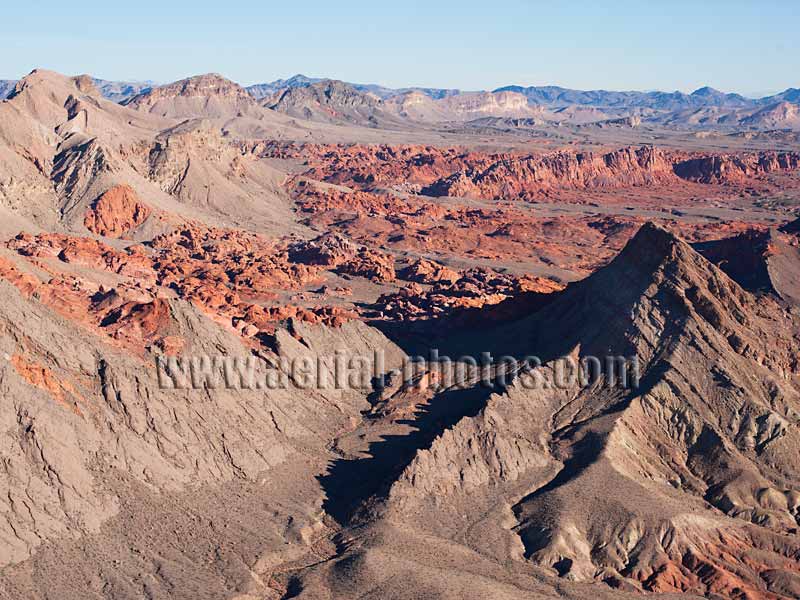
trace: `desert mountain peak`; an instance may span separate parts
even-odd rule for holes
[[[715,96],[723,93],[718,90],[712,87],[708,86],[704,86],[693,91],[691,95],[696,96]]]
[[[148,98],[189,97],[233,96],[240,97],[250,97],[245,89],[238,84],[216,73],[209,73],[194,76],[168,84],[154,87],[141,93],[137,98]],[[136,103],[135,98],[130,103]]]
[[[57,97],[63,96],[65,97],[73,93],[78,93],[99,96],[99,92],[95,86],[91,77],[87,75],[66,76],[56,72],[44,69],[35,69],[16,83],[14,89],[9,93],[9,98],[16,96],[27,90],[38,90],[43,94],[53,94]]]
[[[725,303],[734,296],[739,300],[744,298],[738,284],[684,240],[657,224],[646,222],[628,242],[619,254],[606,266],[598,270],[585,280],[574,285],[578,288],[585,284],[592,294],[610,299],[627,297],[635,302],[639,301],[637,294],[649,294],[665,285],[683,292],[687,290],[711,286]]]
[[[275,111],[295,117],[320,122],[342,124],[354,124],[367,127],[388,126],[399,127],[402,122],[379,97],[369,92],[357,89],[352,85],[342,81],[329,79],[310,83],[307,85],[286,87],[265,101],[263,105]]]
[[[166,117],[183,118],[212,118],[237,116],[257,107],[256,101],[242,86],[215,73],[209,73],[188,78],[168,84],[147,89],[123,102],[126,106]]]
[[[567,355],[577,346],[589,353],[618,352],[632,352],[631,342],[653,326],[644,320],[644,312],[660,310],[671,319],[685,321],[704,313],[706,303],[721,322],[734,322],[743,305],[752,305],[739,285],[685,242],[661,226],[648,222],[642,225],[613,260],[584,279],[571,284],[544,308],[518,323],[490,336],[492,350],[523,356],[532,352],[551,358]],[[551,324],[558,321],[557,334]],[[516,343],[509,343],[509,339],[518,339]]]
[[[674,259],[687,251],[691,251],[687,244],[663,227],[649,221],[642,225],[636,233],[626,245],[620,254],[619,259],[625,259],[640,266],[644,270],[652,271],[652,265],[663,262],[665,260]]]

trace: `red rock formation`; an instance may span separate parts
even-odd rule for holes
[[[740,183],[773,172],[793,170],[800,168],[800,153],[788,152],[783,153],[769,152],[738,155],[722,155],[693,158],[676,163],[674,167],[675,173],[680,177],[687,180],[706,184],[721,183]]]
[[[166,356],[175,356],[180,354],[184,347],[186,342],[183,338],[177,336],[167,335],[156,341],[155,346],[161,350]]]
[[[447,283],[452,284],[456,282],[461,278],[461,274],[457,271],[435,262],[428,260],[420,259],[399,272],[398,275],[401,279],[408,281],[428,284]]]
[[[29,297],[40,288],[40,281],[34,276],[20,271],[17,267],[4,257],[0,256],[0,278],[8,281],[17,288],[24,296]]]
[[[160,330],[168,321],[168,306],[164,299],[153,299],[158,285],[168,288],[195,304],[217,321],[233,326],[250,310],[261,309],[245,300],[271,301],[277,297],[274,291],[294,289],[319,278],[320,268],[291,262],[286,244],[272,242],[248,233],[191,226],[157,238],[152,242],[153,256],[141,245],[134,245],[121,252],[95,240],[55,234],[30,235],[22,233],[6,245],[56,275],[55,264],[41,261],[49,259],[133,278],[142,289],[122,287],[111,290],[94,287],[84,288],[78,280],[55,277],[47,284],[40,284],[36,278],[22,273],[7,261],[0,262],[0,276],[11,281],[28,295],[37,293],[44,303],[70,319],[100,330],[124,344],[140,348],[151,345],[168,352],[178,352],[183,343]],[[272,332],[276,323],[291,318],[339,325],[349,317],[347,311],[325,307],[308,308],[279,306],[264,310]],[[375,257],[356,251],[352,258],[360,258],[364,275],[371,266],[374,278],[384,276],[385,266]]]
[[[426,187],[422,193],[435,196],[494,198],[527,198],[552,189],[575,189],[616,188],[669,182],[674,180],[671,161],[663,151],[647,146],[639,148],[626,148],[602,155],[590,153],[561,152],[542,156],[525,156],[499,155],[487,168],[461,170]]]
[[[375,304],[374,308],[386,319],[405,321],[452,315],[464,309],[483,308],[499,304],[514,296],[530,292],[548,293],[559,289],[563,286],[546,279],[528,276],[518,277],[502,274],[486,269],[469,269],[455,283],[439,282],[426,291],[418,283],[412,283],[395,293],[382,295]]]
[[[324,188],[308,184],[296,186],[293,191],[298,205],[307,217],[303,222],[317,230],[329,231],[316,243],[332,244],[334,232],[343,234],[352,244],[361,243],[410,253],[462,259],[500,260],[524,264],[538,263],[578,275],[587,274],[602,264],[621,248],[646,219],[631,209],[630,214],[601,216],[566,215],[555,217],[542,217],[515,202],[494,203],[492,208],[477,208],[451,200],[436,202],[417,196],[401,196],[391,192],[381,193]],[[658,222],[677,231],[688,240],[699,241],[732,235],[755,225],[747,222],[712,221],[704,222],[683,220],[663,210],[665,217]],[[639,197],[650,198],[653,193],[644,188],[629,188],[623,197],[636,194],[630,205],[639,206]],[[305,242],[293,248],[294,252],[315,252],[313,245]],[[586,195],[569,200],[588,205]],[[615,192],[599,192],[618,202]],[[343,257],[345,249],[340,247],[333,253]],[[313,263],[311,255],[297,260]],[[689,202],[693,195],[686,193],[683,197]],[[657,204],[646,208],[659,209]]]
[[[128,302],[108,313],[100,325],[107,328],[116,337],[134,337],[147,340],[152,338],[169,323],[169,303],[163,299],[155,299],[147,303]]]
[[[799,154],[766,152],[752,154],[687,157],[685,153],[669,152],[650,146],[624,148],[603,154],[565,151],[541,155],[512,153],[494,154],[467,151],[457,148],[439,148],[415,146],[387,146],[294,144],[271,142],[242,146],[242,151],[270,157],[305,159],[308,167],[304,175],[310,178],[365,189],[389,187],[400,191],[438,196],[494,198],[516,198],[549,197],[569,190],[608,189],[642,186],[673,185],[681,179],[697,183],[743,182],[767,173],[798,168]]]
[[[101,242],[88,238],[73,237],[61,234],[42,234],[34,236],[22,232],[6,245],[23,256],[36,259],[55,258],[63,262],[75,264],[94,269],[105,270],[119,274],[146,280],[154,281],[156,276],[152,262],[141,245],[134,245],[123,251],[117,250]]]
[[[121,237],[144,222],[151,213],[151,209],[141,202],[131,187],[126,185],[119,185],[111,188],[99,197],[85,215],[84,224],[90,232],[108,237],[117,238]]]
[[[256,305],[249,305],[237,322],[253,326],[256,331],[273,333],[278,325],[291,319],[295,319],[311,323],[320,323],[330,326],[339,327],[345,322],[357,317],[356,313],[337,307],[328,306],[307,308],[290,305],[271,307],[264,307]]]
[[[89,281],[48,269],[55,276],[44,282],[31,275],[23,273],[7,260],[0,258],[0,277],[15,285],[26,297],[34,297],[44,305],[65,318],[95,333],[108,335],[134,351],[141,352],[144,345],[157,339],[156,333],[161,323],[155,324],[148,311],[138,308],[151,302],[151,295],[146,290],[123,284],[117,288],[108,290]],[[106,264],[101,262],[99,268],[104,268]],[[30,246],[24,248],[30,251]]]
[[[297,243],[290,247],[289,255],[292,261],[304,264],[335,268],[338,272],[369,279],[380,282],[389,282],[395,279],[394,261],[392,257],[383,253],[364,247],[358,247],[343,236],[336,233],[327,233],[312,240]]]
[[[411,146],[313,145],[271,144],[244,150],[267,156],[305,158],[309,167],[304,175],[318,180],[361,187],[390,186],[399,190],[442,196],[519,197],[543,190],[562,188],[569,189],[608,188],[665,183],[676,179],[672,170],[673,160],[664,151],[648,146],[638,148],[628,147],[601,155],[590,153],[562,152],[547,155],[493,154],[470,152],[460,149]]]
[[[417,191],[422,187],[450,174],[457,169],[487,162],[485,155],[458,148],[440,148],[429,146],[346,145],[290,144],[270,142],[243,147],[243,151],[274,158],[305,158],[309,167],[305,175],[313,179],[335,183],[362,186],[389,185],[405,191]]]
[[[156,237],[151,243],[152,251],[139,244],[120,252],[96,240],[53,234],[35,236],[21,234],[6,244],[55,276],[45,285],[34,277],[21,273],[10,261],[0,260],[0,276],[10,281],[28,295],[37,294],[43,302],[67,318],[110,336],[114,340],[140,353],[147,347],[155,347],[168,354],[180,352],[184,340],[163,329],[169,324],[169,306],[165,299],[155,297],[159,287],[166,288],[193,303],[217,322],[233,328],[248,339],[261,332],[273,333],[279,323],[292,319],[338,326],[356,315],[345,309],[327,306],[301,306],[276,303],[279,291],[293,290],[319,279],[324,266],[303,264],[290,259],[290,246],[284,242],[271,241],[250,233],[194,226]],[[304,255],[332,269],[381,282],[394,279],[394,263],[390,256],[369,250],[334,237],[321,244],[306,243],[307,249],[328,250]],[[75,278],[63,277],[57,267],[58,262],[76,264],[89,269],[110,272],[135,280],[109,290],[101,286],[86,286]],[[274,306],[262,306],[256,303],[272,302]]]
[[[366,248],[362,247],[352,259],[339,266],[338,272],[350,275],[362,277],[379,282],[390,282],[395,280],[396,276],[393,257],[387,254]]]
[[[250,233],[192,226],[154,239],[152,244],[156,251],[155,266],[159,273],[159,284],[185,292],[200,287],[226,288],[230,291],[246,293],[249,297],[274,298],[274,289],[293,289],[317,280],[320,272],[318,267],[295,263],[290,260],[287,246],[275,243]]]
[[[366,192],[358,190],[347,192],[336,189],[320,189],[301,181],[295,191],[295,199],[302,212],[316,214],[334,211],[345,213],[354,213],[372,216],[387,216],[397,219],[404,215],[413,216],[428,215],[434,217],[442,217],[447,211],[442,207],[415,197],[403,197],[393,194],[381,194]]]
[[[358,248],[342,235],[337,233],[326,233],[314,239],[293,244],[289,249],[289,256],[291,260],[298,263],[328,267],[337,267],[355,256]]]
[[[63,405],[79,415],[82,414],[76,400],[78,396],[74,388],[67,382],[61,380],[48,368],[34,362],[19,354],[14,354],[11,358],[11,362],[17,373],[31,385],[45,391],[57,402]]]

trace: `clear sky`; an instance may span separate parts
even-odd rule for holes
[[[800,3],[796,0],[748,2],[739,0],[696,2],[643,0],[610,2],[493,0],[368,2],[285,0],[278,2],[135,0],[128,2],[6,0],[0,11],[0,78],[15,79],[39,66],[68,74],[89,73],[105,79],[171,81],[203,72],[218,72],[242,84],[268,81],[298,73],[397,87],[415,85],[469,89],[489,89],[508,84],[536,85],[551,84],[584,89],[692,90],[704,85],[750,94],[800,87]]]

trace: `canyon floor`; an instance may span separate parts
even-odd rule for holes
[[[781,600],[800,597],[800,141],[789,130],[704,130],[607,118],[600,125],[500,116],[456,118],[461,105],[425,105],[426,114],[337,88],[343,99],[313,90],[260,98],[220,76],[208,75],[142,91],[117,103],[102,96],[92,79],[36,70],[15,84],[0,110],[0,599],[221,599],[225,600],[701,597]],[[163,364],[196,357],[238,358],[282,371],[288,384],[277,389],[226,385],[205,376],[165,385]],[[336,358],[359,360],[372,375],[363,386],[306,386],[283,366],[296,361],[322,362],[328,375]],[[607,373],[554,386],[562,360],[611,356],[636,360],[637,384],[622,385]],[[433,350],[457,359],[468,375],[462,386],[446,382],[434,362],[407,378],[400,366]],[[496,356],[539,357],[537,365],[492,371],[488,386],[469,365],[484,351]]]

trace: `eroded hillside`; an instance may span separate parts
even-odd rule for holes
[[[319,82],[257,101],[247,90],[215,74],[142,89],[119,104],[104,98],[91,78],[36,71],[21,80],[0,107],[0,445],[0,597],[40,599],[209,598],[634,598],[649,594],[774,600],[799,597],[798,350],[800,258],[797,218],[800,165],[796,149],[773,149],[769,138],[744,151],[738,140],[717,150],[670,137],[662,147],[606,122],[602,139],[523,138],[502,128],[535,125],[525,90],[432,98],[417,90],[404,93],[402,102],[336,82]],[[637,385],[620,385],[606,377],[550,387],[562,359],[625,356],[639,366]],[[207,372],[164,371],[163,365],[203,359],[246,363],[277,376],[281,386],[230,384]],[[467,377],[456,386],[431,362],[409,375],[398,369],[412,356],[435,350],[451,356]],[[537,356],[539,365],[492,366],[489,381],[468,360],[484,352],[518,358]],[[336,361],[353,359],[367,370],[359,385],[341,384]],[[308,386],[290,364],[319,363],[328,383]],[[467,132],[468,118],[496,110],[500,118]],[[445,111],[461,113],[457,126],[442,126]]]

